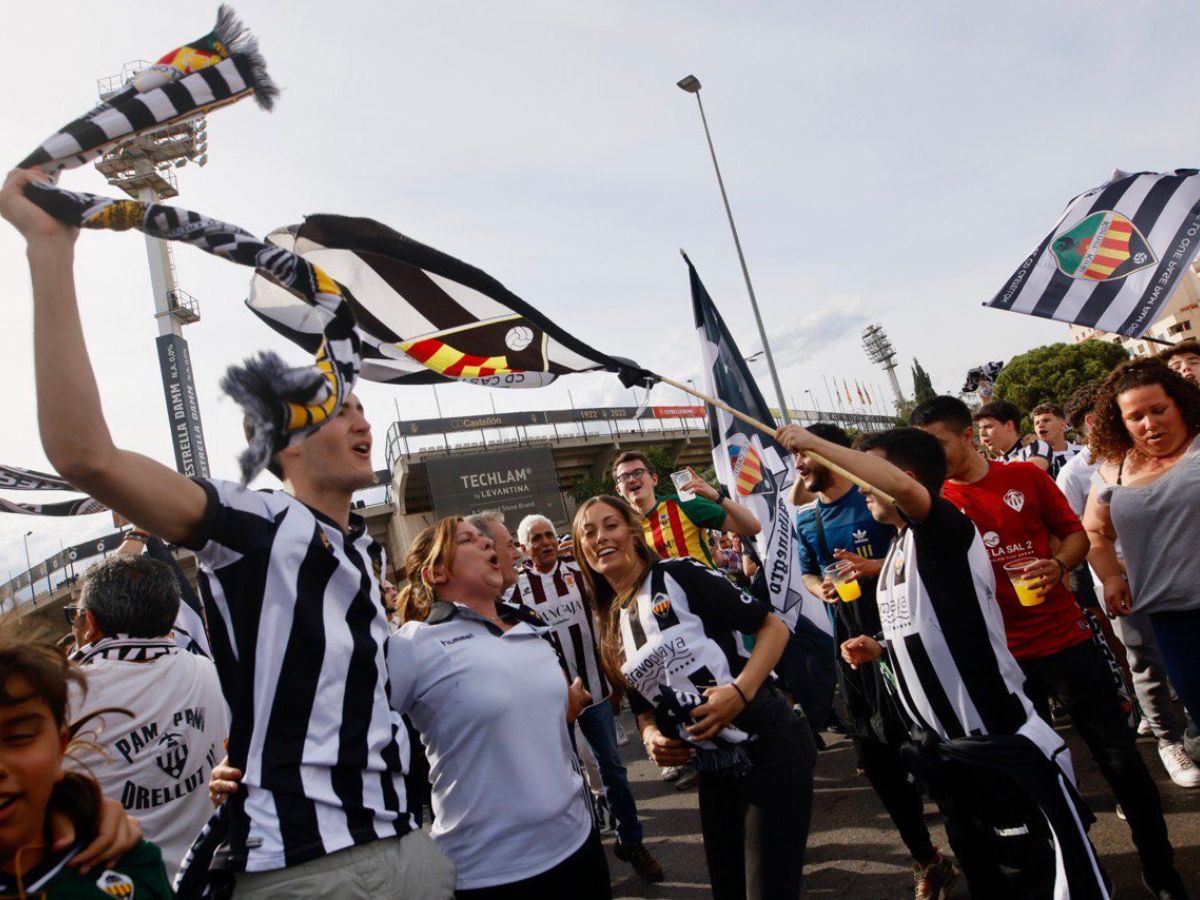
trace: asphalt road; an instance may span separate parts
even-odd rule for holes
[[[818,757],[812,829],[808,843],[805,877],[805,895],[870,899],[912,898],[911,864],[891,822],[865,778],[856,774],[852,747],[843,737],[825,734],[829,747]],[[700,833],[696,790],[679,791],[658,779],[658,769],[646,759],[636,737],[622,750],[646,834],[646,843],[666,868],[666,882],[648,886],[637,879],[629,866],[608,853],[615,897],[664,898],[701,898],[710,896]],[[1114,884],[1117,900],[1150,896],[1141,886],[1139,865],[1126,824],[1116,817],[1112,795],[1084,745],[1068,727],[1060,730],[1069,740],[1081,791],[1098,818],[1089,834]],[[1193,895],[1200,899],[1200,789],[1184,790],[1170,782],[1158,758],[1154,739],[1142,738],[1138,745],[1159,787],[1179,870]],[[925,808],[935,843],[947,850],[945,832],[931,803]],[[969,895],[961,878],[949,896],[962,899]],[[626,710],[621,718],[629,734],[634,735],[632,719]]]

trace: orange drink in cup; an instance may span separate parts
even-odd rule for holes
[[[839,598],[844,602],[851,602],[861,598],[861,589],[853,570],[853,566],[849,562],[842,561],[825,567],[824,572],[827,577],[832,580]]]
[[[1043,589],[1034,588],[1031,583],[1034,579],[1030,575],[1029,570],[1036,565],[1037,560],[1019,560],[1003,564],[1004,571],[1008,576],[1016,592],[1021,605],[1029,607],[1039,605],[1045,601],[1045,593]]]

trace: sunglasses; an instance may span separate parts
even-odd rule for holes
[[[73,627],[77,619],[82,611],[82,607],[78,605],[68,605],[62,608],[68,625]]]

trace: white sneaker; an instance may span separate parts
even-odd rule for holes
[[[1137,734],[1140,736],[1150,736],[1152,733],[1152,728],[1148,720],[1142,717],[1139,721],[1137,728]]]
[[[1187,788],[1193,788],[1200,787],[1200,770],[1188,756],[1181,742],[1160,743],[1158,750],[1160,757],[1167,772],[1175,784]]]
[[[614,722],[615,724],[616,742],[618,746],[626,746],[631,742],[628,734],[623,727],[619,719]]]
[[[662,781],[670,782],[678,779],[682,773],[682,768],[675,766],[662,767],[660,777]]]

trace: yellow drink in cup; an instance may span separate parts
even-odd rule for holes
[[[1021,560],[1004,564],[1004,569],[1010,580],[1016,592],[1019,601],[1022,606],[1032,607],[1043,603],[1045,599],[1045,591],[1031,586],[1028,570],[1036,564],[1036,560]]]
[[[854,575],[852,566],[844,561],[825,567],[824,571],[827,577],[832,580],[839,598],[844,602],[851,602],[861,598],[861,589],[857,579]]]

